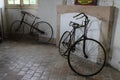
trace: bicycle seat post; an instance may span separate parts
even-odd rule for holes
[[[25,18],[25,15],[24,12],[21,20],[21,24],[23,22]]]
[[[80,28],[80,25],[79,24],[72,21],[70,21],[69,26],[72,26],[73,30],[72,31],[72,40],[73,42],[72,43],[76,42],[75,41],[76,29]]]

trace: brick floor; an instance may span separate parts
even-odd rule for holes
[[[0,45],[0,80],[119,80],[120,78],[120,72],[110,67],[106,66],[101,73],[92,77],[82,77],[75,74],[69,67],[67,63],[67,60],[59,55],[58,50],[54,45],[41,44],[22,42],[17,42],[7,41],[1,44]]]

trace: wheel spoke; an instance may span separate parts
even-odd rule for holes
[[[70,45],[70,32],[66,31],[67,32],[64,32],[59,42],[59,49],[60,55],[62,55],[63,56],[66,52],[68,49]]]
[[[43,21],[36,23],[34,27],[33,28],[33,33],[37,34],[38,38],[38,42],[49,43],[50,43],[51,39],[52,41],[53,35],[53,29],[51,25],[47,22]]]

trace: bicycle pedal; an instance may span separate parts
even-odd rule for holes
[[[66,54],[65,54],[61,56],[63,56],[66,60],[68,55]]]

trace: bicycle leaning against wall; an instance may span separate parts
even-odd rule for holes
[[[71,34],[66,35],[66,37],[62,38],[64,39],[59,41],[61,41],[59,45],[61,44],[63,49],[65,48],[65,50],[63,54],[64,56],[66,52],[66,50],[68,54],[67,54],[69,67],[76,73],[81,76],[92,76],[97,74],[102,70],[105,65],[106,59],[106,53],[105,49],[102,44],[98,41],[94,39],[90,38],[87,37],[87,33],[88,29],[87,29],[89,21],[88,17],[85,13],[81,13],[77,15],[72,18],[80,19],[83,18],[85,19],[83,23],[82,24],[78,24],[73,22],[72,22],[71,26],[74,27],[84,28],[83,29],[83,33],[81,37],[73,43],[71,45],[72,40],[75,40],[70,37],[68,39],[67,36],[70,35],[71,37]],[[65,34],[66,33],[62,34],[65,35]],[[69,46],[67,45],[70,44]],[[74,25],[76,24],[76,26]],[[66,40],[67,39],[69,40]]]
[[[15,40],[18,40],[22,39],[25,35],[25,34],[29,33],[30,35],[34,37],[34,36],[38,36],[37,37],[38,42],[43,42],[48,43],[52,40],[53,36],[53,28],[52,27],[48,22],[44,21],[37,22],[37,20],[41,19],[40,18],[30,13],[25,11],[21,11],[22,15],[22,19],[21,20],[17,20],[12,23],[10,29],[10,37]],[[28,16],[32,19],[33,19],[31,23],[29,23],[27,22],[25,17],[27,17]]]

